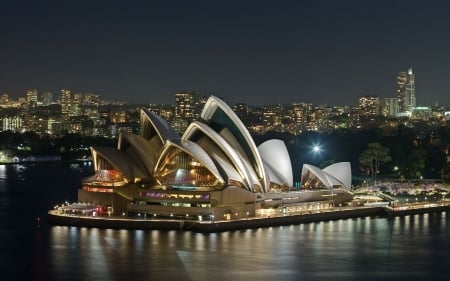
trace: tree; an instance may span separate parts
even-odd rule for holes
[[[386,147],[377,142],[368,144],[368,149],[364,151],[359,158],[359,162],[364,166],[369,168],[371,176],[376,182],[376,175],[379,171],[379,167],[384,163],[391,161],[391,158],[389,148]]]

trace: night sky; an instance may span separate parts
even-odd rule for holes
[[[100,0],[18,1],[9,0],[0,3],[0,93],[6,92],[13,98],[25,95],[26,89],[33,88],[59,93],[59,88],[71,89],[75,92],[97,92],[103,99],[133,102],[174,103],[174,93],[185,90],[223,97],[229,103],[244,102],[257,105],[264,104],[302,102],[337,105],[356,104],[357,98],[364,95],[395,97],[395,78],[398,72],[412,67],[416,77],[416,96],[418,105],[450,103],[450,0],[372,0],[248,1],[220,0],[199,1],[191,0],[129,1]]]

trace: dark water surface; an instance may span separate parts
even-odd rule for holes
[[[390,220],[383,218],[366,218],[342,220],[211,234],[202,234],[187,232],[163,231],[120,230],[51,226],[46,221],[46,213],[52,206],[65,200],[74,201],[81,178],[90,173],[61,164],[45,164],[32,166],[0,165],[0,280],[202,280],[377,280],[450,280],[450,212],[401,217]],[[36,226],[37,217],[41,218],[40,230]]]

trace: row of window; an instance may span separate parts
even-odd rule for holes
[[[190,199],[205,200],[209,200],[211,195],[207,193],[203,194],[181,194],[173,193],[153,192],[149,192],[141,191],[140,193],[140,197],[150,198],[159,199],[167,198],[174,199]]]

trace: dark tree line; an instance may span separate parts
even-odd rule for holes
[[[79,134],[65,134],[60,136],[46,135],[48,134],[41,135],[31,131],[20,133],[9,131],[0,132],[0,152],[11,157],[15,156],[22,157],[44,155],[58,155],[67,160],[91,156],[89,148],[92,146],[114,146],[117,144],[117,140],[103,137],[90,137],[82,136]]]

